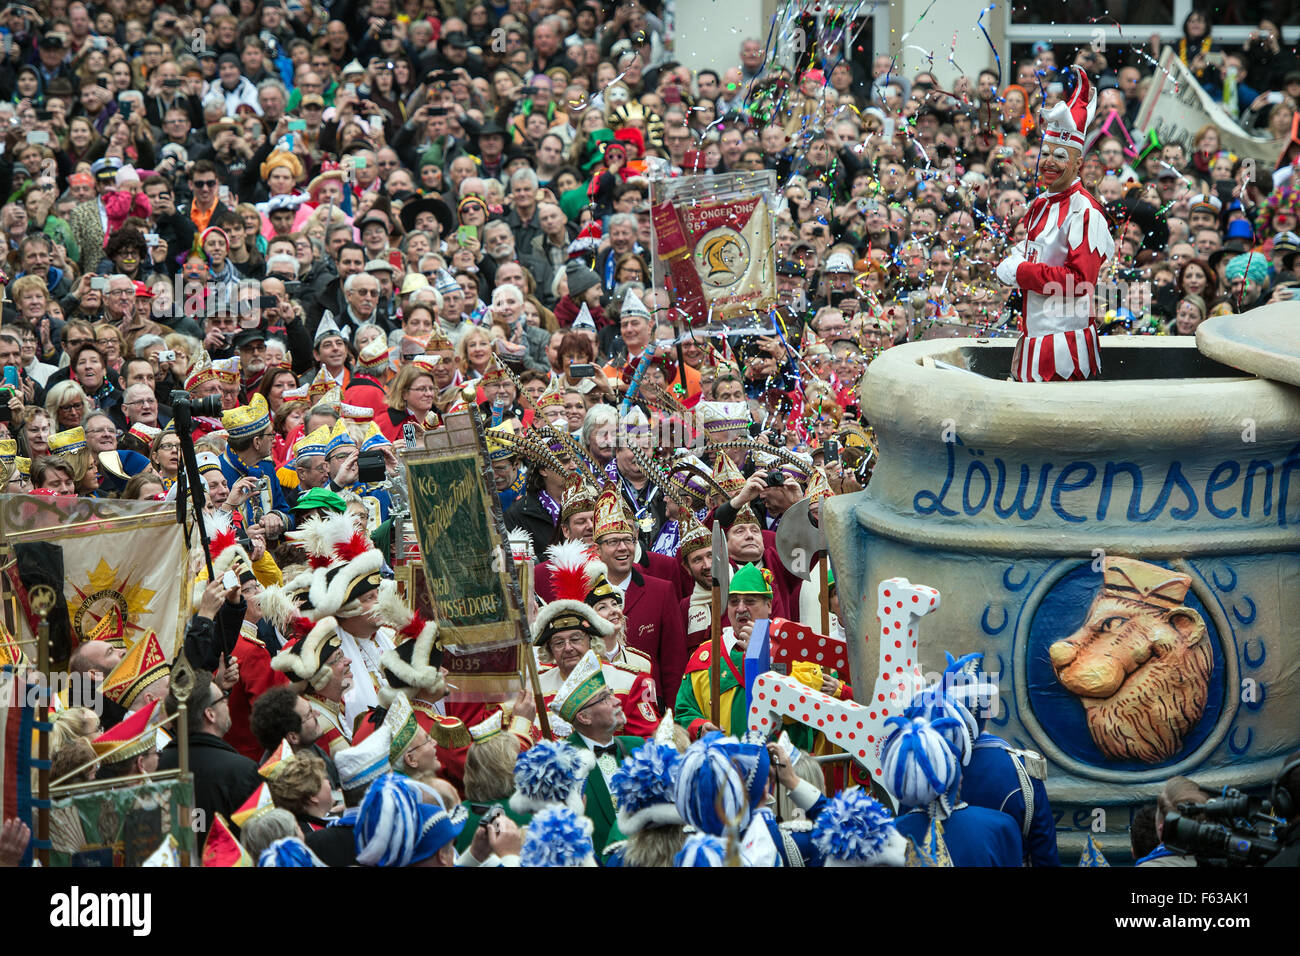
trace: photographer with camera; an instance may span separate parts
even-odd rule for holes
[[[1137,867],[1183,867],[1196,866],[1197,862],[1194,856],[1182,853],[1166,845],[1164,828],[1167,818],[1178,811],[1178,806],[1203,805],[1210,799],[1210,795],[1187,777],[1175,776],[1168,781],[1157,799],[1155,823],[1157,838],[1161,841],[1152,852],[1135,863]]]
[[[1234,788],[1225,788],[1220,797],[1212,797],[1184,776],[1169,780],[1156,805],[1156,830],[1161,842],[1151,853],[1137,862],[1136,866],[1295,866],[1300,864],[1300,832],[1295,823],[1296,793],[1300,788],[1300,752],[1293,752],[1285,761],[1266,796],[1248,795]]]

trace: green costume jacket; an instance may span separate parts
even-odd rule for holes
[[[588,775],[584,790],[586,801],[586,816],[593,822],[593,849],[598,860],[602,855],[606,844],[613,841],[624,839],[617,827],[616,810],[604,778],[598,767],[594,767]],[[616,736],[613,742],[616,749],[616,759],[619,764],[644,744],[644,738],[633,736]],[[580,749],[589,749],[580,734],[575,732],[566,742]]]

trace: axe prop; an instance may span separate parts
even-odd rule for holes
[[[792,573],[806,581],[813,581],[815,567],[820,567],[819,577],[821,614],[820,634],[829,635],[829,558],[825,532],[814,521],[810,511],[810,500],[805,498],[790,507],[784,514],[776,533],[777,550],[783,564]]]

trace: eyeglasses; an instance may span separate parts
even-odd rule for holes
[[[212,180],[194,181],[191,184],[192,188],[197,189],[215,188],[217,185],[217,179]]]
[[[158,451],[170,451],[174,452],[179,451],[181,446],[179,442],[173,443],[164,443],[158,446]]]
[[[549,644],[553,651],[557,649],[562,649],[569,646],[580,647],[585,642],[590,640],[586,636],[566,637],[557,636],[550,639]]]
[[[633,538],[629,536],[623,537],[607,537],[602,539],[600,543],[612,548],[629,547],[633,547]]]
[[[136,405],[153,406],[157,404],[156,400],[151,398],[145,398],[123,403],[124,408]]]
[[[79,401],[67,403],[59,406],[60,410],[82,410],[84,407],[84,402]]]

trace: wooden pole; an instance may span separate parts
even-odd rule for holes
[[[531,634],[531,625],[533,600],[532,591],[534,563],[531,559],[516,563],[519,573],[522,619],[520,652],[524,658],[529,684],[533,693],[539,726],[544,740],[550,740],[552,736],[547,712],[544,703],[534,651],[530,641],[523,638]]]
[[[711,722],[721,729],[720,704],[720,689],[722,642],[721,635],[721,584],[715,577],[712,582],[711,595],[711,613],[712,617],[710,674],[711,690]]]

